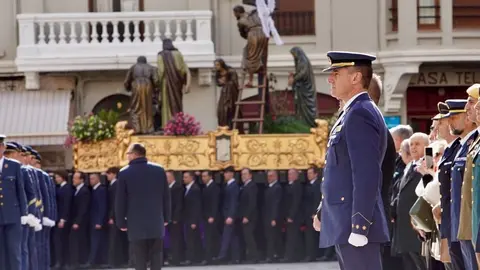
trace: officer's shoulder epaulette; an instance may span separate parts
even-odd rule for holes
[[[118,171],[121,172],[127,169],[128,167],[129,169],[129,165],[127,165],[125,166]]]
[[[20,168],[22,165],[19,161],[13,159],[7,158],[5,156],[5,161],[8,161],[13,163],[19,165]]]
[[[146,163],[149,165],[150,165],[164,169],[163,168],[163,166],[157,163],[151,162],[150,161]]]

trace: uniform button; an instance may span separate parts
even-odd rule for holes
[[[356,229],[360,229],[358,228],[361,226],[357,225],[355,227]]]
[[[441,194],[439,198],[440,198],[441,200],[442,196]]]
[[[341,201],[344,201],[346,199],[343,197],[341,197]]]
[[[471,188],[471,192],[473,192],[473,188]]]
[[[361,228],[365,231],[367,228],[368,227],[364,226]]]
[[[441,183],[439,183],[439,186],[441,186]]]
[[[322,195],[322,199],[324,199],[324,195]]]
[[[324,177],[322,177],[322,183],[324,181]]]
[[[451,198],[450,202],[452,203],[453,201]]]
[[[443,208],[441,208],[441,212],[443,212]]]
[[[352,226],[353,229],[355,227],[353,223]]]
[[[0,206],[3,206],[5,204],[1,203],[0,202]]]
[[[0,195],[0,198],[3,198],[3,195]]]
[[[461,199],[463,199],[463,195],[461,195]]]
[[[474,176],[472,176],[472,180],[474,180]]]

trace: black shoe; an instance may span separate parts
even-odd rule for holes
[[[242,263],[240,261],[240,260],[232,260],[227,263],[230,265],[234,265]]]
[[[212,259],[212,263],[217,264],[222,264],[226,262],[226,261],[225,257],[215,257]]]
[[[257,260],[247,260],[242,262],[244,264],[256,264],[257,262]]]
[[[278,261],[281,263],[291,263],[294,261],[292,259],[288,258],[283,258]]]
[[[185,261],[180,263],[181,266],[188,266],[192,265],[192,262],[188,260]]]
[[[202,261],[197,264],[194,265],[196,265],[203,266],[208,265],[208,261],[206,260],[204,260]]]
[[[304,262],[311,262],[316,261],[310,257],[306,257],[306,258],[301,261]]]

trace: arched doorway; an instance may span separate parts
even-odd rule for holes
[[[122,94],[115,94],[106,97],[99,101],[94,107],[92,111],[93,114],[98,114],[101,110],[109,111],[111,110],[117,112],[121,118],[118,120],[123,121],[128,120],[128,112],[130,101],[130,96]]]
[[[273,91],[269,93],[270,95],[270,107],[273,114],[280,114],[295,115],[294,95],[294,91]],[[318,117],[331,117],[334,113],[338,111],[339,105],[338,100],[328,95],[321,93],[317,93],[317,101]],[[244,118],[259,118],[259,105],[253,104],[247,104],[240,107]],[[259,100],[257,95],[244,99],[244,101],[250,101]]]
[[[431,118],[438,113],[437,106],[438,102],[443,102],[448,99],[467,99],[466,86],[446,86],[444,87],[409,87],[407,90],[407,120],[408,122],[416,132],[423,132],[428,134],[431,123]]]

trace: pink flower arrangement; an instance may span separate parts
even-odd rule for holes
[[[164,129],[164,134],[171,136],[193,136],[201,134],[200,122],[196,121],[194,117],[188,114],[180,112],[175,115],[167,123]]]

